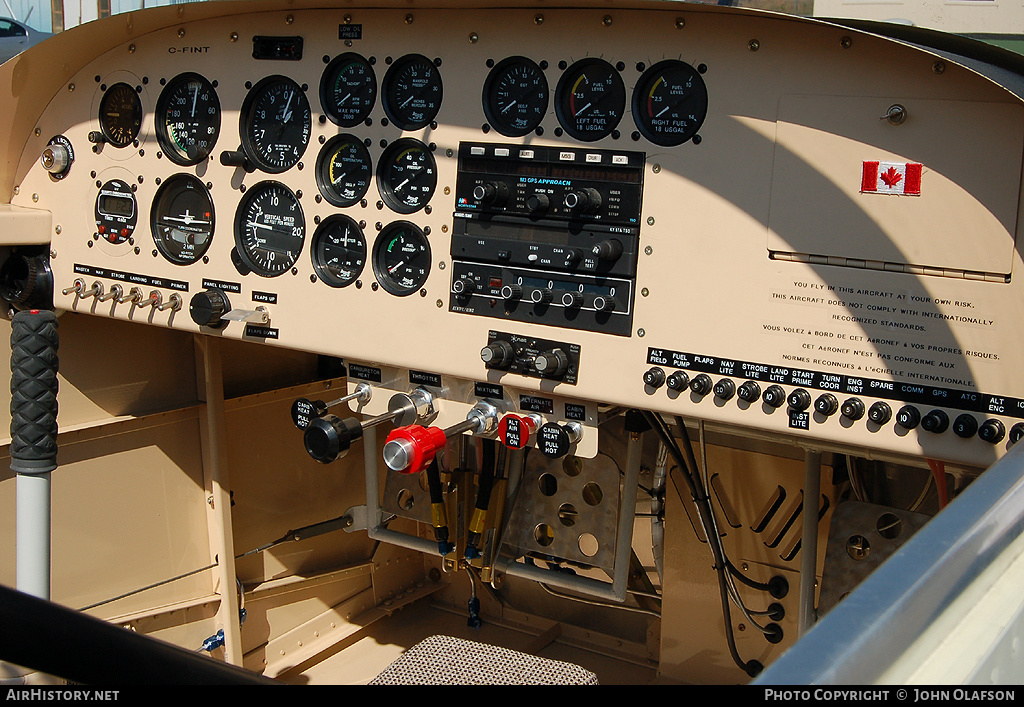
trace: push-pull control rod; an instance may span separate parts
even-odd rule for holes
[[[450,437],[470,430],[475,434],[486,434],[496,429],[498,412],[496,408],[489,403],[482,401],[474,406],[469,412],[465,420],[445,429],[415,425],[396,428],[387,438],[383,450],[384,463],[394,471],[410,474],[417,474],[430,464],[438,451],[444,447]]]
[[[56,467],[57,445],[58,342],[57,319],[54,312],[47,310],[17,311],[12,320],[11,347],[11,470],[17,474],[16,545],[16,572],[17,588],[24,593],[45,599],[50,597],[50,523],[51,503],[50,475]]]
[[[433,395],[428,391],[420,387],[407,394],[400,393],[393,395],[388,404],[388,412],[361,422],[356,416],[345,418],[330,414],[324,414],[311,420],[305,428],[304,443],[307,453],[316,460],[322,463],[329,463],[346,454],[353,442],[361,438],[366,430],[385,422],[393,421],[399,425],[412,425],[429,417],[433,412]],[[356,392],[347,399],[358,397],[360,393],[358,387]],[[340,404],[340,399],[327,405]]]

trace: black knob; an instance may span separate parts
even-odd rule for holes
[[[348,451],[353,441],[361,437],[364,429],[356,418],[349,418],[343,419],[333,415],[325,415],[311,421],[304,434],[304,443],[307,453],[314,459],[322,463],[329,463]]]
[[[562,427],[555,423],[548,423],[540,427],[537,434],[537,447],[544,456],[552,459],[559,458],[567,454],[571,445],[571,441],[568,432]]]
[[[567,370],[569,362],[566,354],[560,349],[555,349],[540,353],[534,358],[534,367],[537,372],[546,377],[552,378],[560,376]]]
[[[914,429],[920,424],[921,418],[919,410],[915,407],[911,405],[905,405],[897,412],[896,419],[896,424],[908,430]]]
[[[843,403],[840,409],[841,415],[851,420],[858,420],[863,417],[865,410],[864,403],[858,398],[850,398]]]
[[[469,297],[477,288],[477,284],[472,280],[466,277],[457,279],[453,282],[452,289],[453,291],[458,297],[463,298]]]
[[[518,283],[502,286],[501,293],[502,298],[507,301],[516,301],[522,298],[523,294],[523,289]]]
[[[995,444],[1002,440],[1005,435],[1005,428],[1002,422],[997,419],[988,419],[979,426],[978,434],[979,438],[987,442]]]
[[[497,340],[490,343],[481,350],[480,355],[481,359],[488,368],[501,369],[505,369],[509,367],[514,360],[515,354],[513,347],[509,342]]]
[[[965,413],[955,417],[952,429],[957,436],[967,439],[974,436],[977,431],[979,426],[976,418],[972,415]]]
[[[729,400],[735,395],[736,389],[735,383],[731,379],[723,378],[716,383],[713,390],[716,397],[723,400]]]
[[[582,249],[578,248],[568,248],[565,250],[564,267],[572,267],[579,263],[584,258],[584,253]]]
[[[1012,446],[1024,436],[1024,422],[1020,423],[1016,423],[1010,430],[1009,435],[1009,441]]]
[[[817,398],[814,404],[815,410],[823,416],[828,417],[836,413],[839,407],[838,401],[835,396],[829,393],[824,393]]]
[[[922,428],[929,432],[938,434],[943,432],[949,427],[949,420],[947,414],[940,410],[932,410],[923,417],[921,423]]]
[[[788,396],[787,401],[790,408],[796,411],[804,411],[811,405],[811,395],[804,389],[800,388],[795,390]]]
[[[616,239],[609,239],[600,242],[593,247],[592,252],[599,260],[606,261],[615,261],[622,255],[623,249],[622,243]]]
[[[594,297],[593,304],[596,310],[600,312],[611,312],[615,310],[616,303],[614,298],[610,296],[599,296]]]
[[[564,198],[564,205],[570,210],[581,213],[593,213],[600,207],[602,199],[600,194],[596,189],[590,188],[586,188],[569,192]]]
[[[892,415],[891,407],[884,401],[879,401],[871,405],[868,411],[868,419],[879,425],[884,425],[891,419]]]
[[[561,299],[563,306],[570,309],[575,309],[580,307],[583,302],[583,294],[576,292],[565,292]]]
[[[643,378],[645,385],[649,386],[656,389],[665,384],[666,376],[664,370],[659,367],[653,367],[644,374]]]
[[[738,386],[737,396],[742,400],[748,403],[754,403],[760,398],[761,392],[759,384],[751,379]]]
[[[549,288],[538,288],[533,291],[531,295],[531,299],[534,303],[546,305],[552,301],[553,297],[553,291]]]
[[[675,391],[682,391],[688,388],[689,382],[688,374],[684,371],[678,370],[669,375],[666,382],[668,388]]]
[[[488,182],[476,185],[473,189],[472,194],[473,199],[483,204],[500,207],[507,203],[509,195],[509,190],[507,185],[503,182]]]
[[[536,193],[527,198],[526,203],[526,207],[531,212],[539,215],[547,212],[550,207],[550,199],[548,195],[541,193]]]
[[[189,311],[192,319],[198,326],[220,327],[227,323],[220,318],[230,310],[230,303],[225,293],[221,289],[211,288],[195,294],[190,301]]]
[[[762,399],[765,403],[774,408],[780,408],[786,401],[786,394],[783,388],[777,385],[772,385],[767,388],[762,395]]]
[[[299,398],[292,403],[291,410],[291,415],[293,422],[298,429],[306,429],[312,421],[314,419],[323,415],[328,409],[326,404],[320,400],[311,400],[304,398]]]
[[[713,381],[707,374],[698,374],[690,383],[690,390],[699,395],[703,396],[708,394],[713,389]]]

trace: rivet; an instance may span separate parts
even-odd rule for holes
[[[944,62],[940,61],[936,61],[932,67],[933,72],[937,74],[942,74],[945,70],[945,66]]]
[[[675,21],[675,25],[677,29],[681,29],[685,27],[685,22],[684,18],[680,17],[678,17]]]
[[[131,43],[128,47],[129,54],[130,53],[135,53],[136,49],[136,45]]]
[[[543,24],[544,20],[544,16],[543,15],[538,13],[535,17],[534,20],[535,24],[539,25]]]
[[[648,217],[647,222],[647,224],[652,226],[655,224],[655,220],[654,217]]]
[[[661,168],[660,164],[655,164],[652,166],[652,170],[654,174],[660,173],[661,169]]]
[[[474,44],[478,42],[479,38],[478,34],[475,32],[471,32],[469,35],[469,42]]]
[[[239,38],[239,36],[237,32],[232,32],[229,37],[230,42],[237,42]]]
[[[177,32],[178,36],[180,37],[184,37],[186,33],[185,29],[183,28],[179,28]]]
[[[443,261],[442,261],[438,263],[438,266],[440,270],[444,270],[446,267],[446,263]]]
[[[39,137],[41,133],[41,129],[37,127],[34,131],[34,135],[37,137]]]
[[[410,13],[411,14],[406,14],[405,18],[405,23],[408,24],[412,24],[414,20],[414,16]]]
[[[59,224],[55,226],[55,234],[59,235],[62,231],[62,228]],[[51,253],[52,255],[52,250]]]
[[[852,38],[848,36],[843,36],[840,40],[840,44],[842,48],[847,49],[852,46]]]
[[[607,27],[612,25],[613,20],[611,16],[609,15],[605,15],[602,19],[602,24]]]
[[[642,327],[641,329],[638,329],[637,333],[640,338],[644,337],[646,332],[645,331]]]
[[[20,188],[19,186],[15,186],[13,190],[14,194],[14,195],[18,195],[20,192]]]
[[[759,41],[755,39],[751,39],[748,43],[748,50],[756,52],[759,48]]]
[[[32,201],[34,202],[38,202],[39,198],[39,197],[38,193],[33,193],[32,197]]]
[[[445,195],[449,195],[451,191],[450,187],[446,186],[443,191]]]
[[[68,86],[68,87],[69,92],[74,92],[75,88],[75,84],[74,83],[70,83]]]
[[[649,289],[644,287],[641,291],[642,296],[645,297],[649,296]]]
[[[293,24],[294,20],[294,16],[290,14],[286,16],[285,20],[286,24]]]
[[[352,19],[351,15],[345,15],[343,18],[343,23],[347,25],[351,23]]]
[[[653,252],[653,248],[649,245],[645,247],[645,254],[650,256]]]
[[[436,307],[439,308],[443,307],[443,303],[442,300],[438,299],[437,301],[436,299]]]

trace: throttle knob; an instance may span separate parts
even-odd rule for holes
[[[445,446],[447,439],[444,430],[436,427],[424,427],[416,425],[394,429],[388,436],[383,449],[384,461],[389,468],[395,471],[408,474],[417,473],[432,462],[438,450]]]
[[[230,309],[230,303],[225,293],[221,290],[214,288],[210,288],[202,292],[196,293],[190,301],[189,312],[192,319],[198,326],[220,327],[226,323],[222,318]]]

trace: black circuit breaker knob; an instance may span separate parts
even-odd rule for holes
[[[901,407],[896,416],[896,424],[905,429],[910,430],[914,429],[921,423],[921,415],[918,409],[911,405],[906,405]]]
[[[892,411],[890,406],[886,402],[878,401],[871,405],[868,411],[868,419],[874,423],[880,425],[886,424],[892,418]]]
[[[714,386],[713,391],[716,397],[722,400],[729,400],[736,394],[736,388],[735,384],[731,379],[723,378],[718,381]]]
[[[664,370],[659,367],[653,367],[644,373],[643,379],[646,386],[656,389],[665,384],[666,376]]]
[[[739,386],[737,393],[737,397],[747,403],[754,403],[761,397],[761,390],[759,384],[752,380],[748,380]]]
[[[841,411],[842,416],[854,421],[861,419],[865,413],[865,407],[863,402],[858,398],[849,398],[842,404]]]
[[[689,376],[685,371],[677,370],[668,376],[666,380],[666,384],[668,388],[674,391],[682,391],[687,389],[689,384]]]
[[[230,304],[226,295],[221,289],[210,288],[194,295],[191,300],[189,310],[190,316],[195,323],[200,326],[218,327],[224,324],[223,315],[230,311]]]
[[[949,427],[949,419],[945,412],[936,409],[929,412],[922,418],[921,427],[926,431],[937,434],[944,432]]]
[[[811,403],[811,397],[809,392],[805,389],[799,388],[790,393],[787,399],[789,407],[795,411],[800,412],[807,410]]]
[[[771,407],[778,408],[782,406],[786,401],[786,395],[784,389],[780,386],[776,385],[772,385],[765,390],[762,396],[762,400]]]
[[[713,387],[713,382],[709,375],[702,373],[693,378],[693,379],[690,383],[690,390],[696,394],[701,396],[705,396],[710,393]]]
[[[953,430],[956,435],[962,438],[967,439],[973,437],[978,430],[979,426],[975,416],[965,413],[958,416],[953,423]]]
[[[829,417],[837,412],[839,408],[839,404],[837,398],[833,395],[829,393],[824,393],[815,400],[814,406],[816,411],[825,417]]]
[[[989,419],[980,425],[978,432],[979,438],[987,442],[995,444],[1001,441],[1005,435],[1005,427],[1001,421],[997,419]]]

